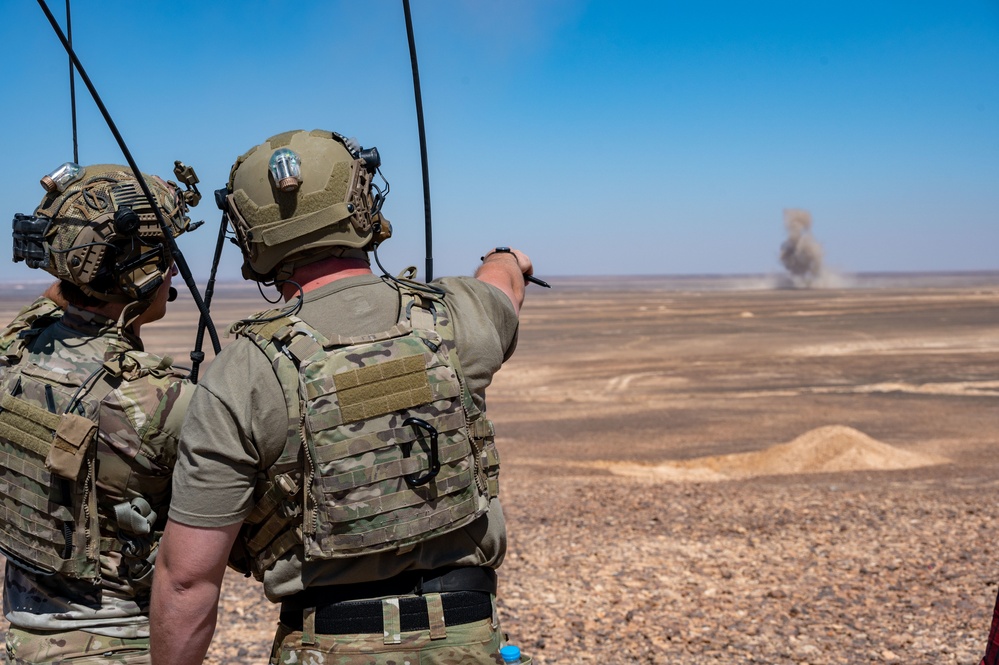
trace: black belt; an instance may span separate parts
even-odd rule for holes
[[[280,619],[282,623],[293,630],[302,630],[302,609],[316,607],[316,633],[324,634],[383,633],[381,597],[400,597],[401,627],[402,631],[429,630],[429,620],[425,599],[419,596],[428,593],[441,593],[446,625],[459,625],[490,618],[492,614],[491,595],[496,594],[496,575],[493,569],[479,567],[463,567],[438,569],[426,571],[408,571],[389,579],[356,584],[313,587],[283,599]]]
[[[387,579],[353,584],[312,587],[282,599],[282,610],[301,610],[311,607],[320,607],[346,601],[460,591],[476,591],[495,594],[497,589],[496,574],[493,569],[480,567],[461,567],[408,571]]]
[[[317,634],[336,635],[362,633],[380,634],[384,632],[382,600],[365,600],[340,602],[316,608],[315,629]],[[492,618],[492,606],[490,594],[472,591],[446,592],[441,595],[445,625],[460,625]],[[402,632],[429,630],[430,625],[426,599],[420,596],[399,597],[400,613],[400,628]],[[301,631],[303,626],[302,611],[281,609],[280,622],[292,630]]]

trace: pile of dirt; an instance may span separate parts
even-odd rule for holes
[[[614,474],[681,482],[707,482],[770,475],[821,473],[869,470],[900,470],[947,463],[948,459],[934,455],[901,449],[881,442],[851,427],[839,425],[830,425],[811,430],[788,443],[780,444],[758,451],[696,458],[688,460],[666,462],[656,465],[638,465],[631,463],[611,463],[603,466]]]

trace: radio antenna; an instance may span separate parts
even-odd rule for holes
[[[72,57],[68,57],[69,73],[69,78],[71,105],[72,133],[73,139],[73,162],[79,165],[78,137],[76,99],[75,96],[75,72]],[[72,26],[70,0],[66,0],[67,39],[71,49],[73,44],[72,31]]]
[[[142,191],[153,210],[160,225],[178,269],[190,291],[202,318],[210,323],[210,314],[198,290],[189,267],[173,236],[158,204],[101,98],[47,4],[45,0],[37,0],[56,34],[70,57],[72,63],[89,91],[134,175]],[[207,328],[216,355],[220,352],[221,346],[215,326],[211,323]]]
[[[432,233],[432,222],[428,162],[421,90],[417,57],[409,0],[403,0],[403,4],[413,75],[415,100],[419,134],[422,167],[425,215],[426,271],[426,283],[433,280]]]

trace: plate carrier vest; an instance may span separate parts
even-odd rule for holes
[[[100,554],[121,552],[131,581],[149,580],[156,542],[152,530],[157,515],[141,496],[112,505],[109,496],[125,496],[128,469],[116,474],[114,465],[100,473],[100,482],[108,489],[98,491],[97,417],[101,402],[126,378],[134,380],[162,366],[152,366],[146,357],[129,355],[127,347],[109,347],[104,363],[81,384],[68,381],[66,374],[19,362],[24,352],[38,334],[61,318],[62,312],[51,300],[40,300],[22,311],[13,324],[0,333],[0,367],[3,385],[0,391],[0,550],[12,564],[39,575],[59,574],[96,583],[101,579]]]
[[[234,569],[259,577],[292,547],[303,544],[305,560],[328,560],[388,551],[407,552],[419,543],[463,527],[487,512],[491,498],[498,496],[499,463],[492,424],[475,405],[464,381],[454,343],[454,325],[443,299],[422,292],[403,290],[401,321],[385,332],[363,336],[327,338],[299,318],[270,311],[233,325],[230,331],[252,340],[268,357],[285,392],[289,426],[285,448],[263,482],[258,482],[256,505],[245,521],[229,562]]]

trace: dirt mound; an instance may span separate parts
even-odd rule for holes
[[[614,474],[676,481],[703,482],[752,477],[757,476],[837,472],[867,470],[898,470],[947,463],[947,458],[900,449],[876,440],[853,428],[839,425],[832,425],[811,430],[788,443],[780,444],[758,451],[667,462],[653,466],[613,463],[606,467]]]

